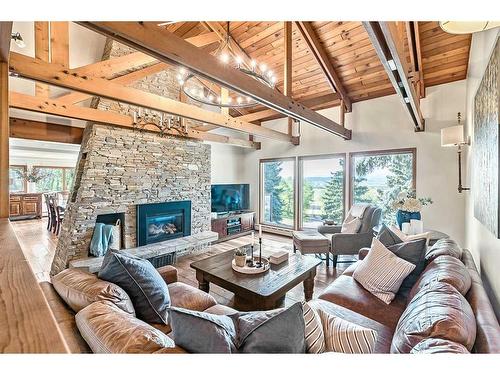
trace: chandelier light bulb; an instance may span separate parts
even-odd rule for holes
[[[220,103],[221,103],[221,98],[219,95],[217,98],[217,102]]]
[[[228,63],[229,61],[229,56],[225,51],[221,56],[220,58],[223,63]]]
[[[182,86],[184,85],[184,81],[182,79],[178,81],[179,85]]]
[[[267,73],[267,75],[270,79],[273,75],[273,71],[269,70]]]
[[[235,57],[235,60],[238,65],[241,65],[243,60],[242,61],[242,57],[238,55],[238,56]]]
[[[255,60],[251,60],[251,63],[250,64],[252,69],[254,70],[257,65],[257,62]]]
[[[250,103],[251,102],[251,98],[247,96],[246,99],[247,103]]]
[[[230,97],[228,97],[227,100],[227,104],[230,104],[232,102],[232,98]]]
[[[180,75],[183,76],[186,74],[186,69],[183,67],[182,66],[179,70]]]
[[[208,100],[211,102],[215,101],[214,100],[214,96],[213,95],[209,95]]]
[[[240,104],[241,104],[243,99],[241,97],[237,97],[237,103]]]
[[[261,64],[260,67],[261,72],[264,73],[265,73],[267,69],[267,65],[265,64]]]
[[[274,76],[273,75],[270,79],[272,84],[275,84],[276,82],[276,77]]]

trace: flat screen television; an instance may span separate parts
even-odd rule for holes
[[[249,184],[218,184],[211,186],[211,211],[218,213],[238,211],[249,210]]]

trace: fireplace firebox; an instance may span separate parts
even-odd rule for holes
[[[168,202],[137,205],[137,246],[140,246],[164,241],[191,235],[191,201],[177,201],[173,202]]]

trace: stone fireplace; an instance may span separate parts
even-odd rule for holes
[[[89,257],[90,243],[97,218],[116,213],[123,218],[123,248],[128,249],[144,244],[178,238],[183,235],[197,235],[210,230],[210,145],[189,139],[169,136],[162,137],[158,134],[102,125],[91,124],[85,130],[75,176],[75,185],[68,203],[52,267],[51,273],[55,274],[68,267],[69,262]]]
[[[137,245],[141,246],[191,235],[191,201],[176,201],[172,202],[156,203],[138,205],[137,210]]]

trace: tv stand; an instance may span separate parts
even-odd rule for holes
[[[211,225],[212,231],[219,233],[219,239],[217,242],[225,241],[234,238],[250,233],[254,229],[255,219],[255,212],[251,211],[242,211],[237,213],[235,212],[226,213],[217,217],[211,219]]]

